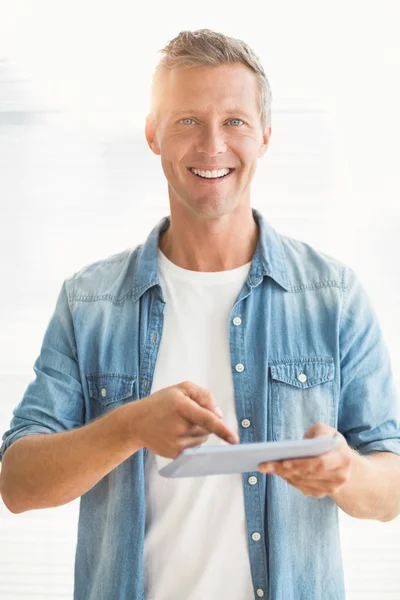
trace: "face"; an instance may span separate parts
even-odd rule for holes
[[[177,68],[165,73],[161,82],[155,123],[148,117],[146,123],[146,139],[153,152],[161,156],[162,167],[168,183],[171,204],[183,206],[201,218],[217,218],[232,211],[241,203],[250,203],[250,184],[256,168],[257,159],[265,154],[271,130],[264,131],[260,120],[257,82],[252,70],[241,64],[213,67],[204,66],[188,68]]]

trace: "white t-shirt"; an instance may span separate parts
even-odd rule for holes
[[[172,460],[155,455],[149,451],[145,464],[146,498],[146,529],[144,551],[145,600],[247,600],[254,597],[248,552],[242,479],[240,474],[204,477],[168,479],[160,476],[158,471]],[[236,299],[247,277],[251,263],[232,270],[219,272],[201,272],[186,270],[173,263],[158,249],[159,276],[165,301],[163,332],[151,392],[188,380],[213,393],[224,416],[224,422],[238,434],[229,346],[229,317]],[[212,433],[206,444],[226,443]]]

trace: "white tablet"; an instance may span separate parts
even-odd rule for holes
[[[181,452],[179,456],[160,470],[159,474],[165,477],[189,477],[241,473],[257,471],[260,463],[270,461],[318,456],[332,449],[342,441],[339,435],[334,437],[324,437],[309,439],[240,444],[205,445],[193,448],[189,448]]]

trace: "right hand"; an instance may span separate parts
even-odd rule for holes
[[[214,411],[217,407],[213,394],[191,382],[187,381],[170,387],[164,388],[133,404],[141,406],[136,425],[136,432],[141,444],[157,455],[168,458],[176,458],[184,449],[203,444],[208,438],[209,434],[213,433],[229,443],[236,443],[240,441],[237,435],[223,423],[222,418]]]

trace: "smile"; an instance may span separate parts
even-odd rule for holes
[[[193,168],[189,168],[189,171],[195,176],[206,181],[210,182],[218,180],[226,179],[235,169],[225,168],[211,171],[209,170],[202,170]]]

